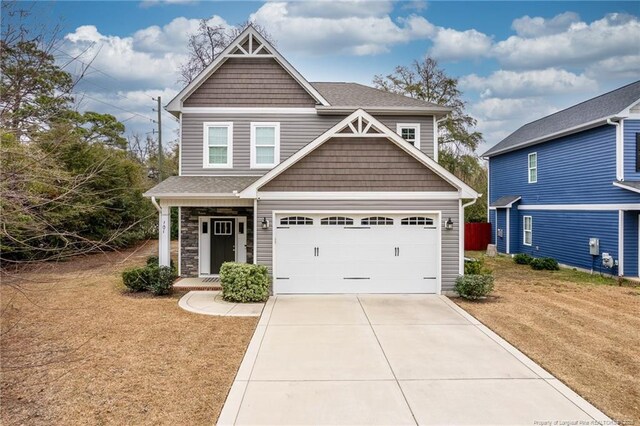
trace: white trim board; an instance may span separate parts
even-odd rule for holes
[[[636,210],[640,209],[640,203],[631,203],[627,204],[558,204],[536,205],[521,205],[517,206],[518,210],[566,210],[598,211],[627,210]]]
[[[618,276],[624,276],[624,260],[623,262],[624,256],[624,210],[619,210],[618,213]]]
[[[640,188],[634,188],[624,184],[623,182],[613,182],[612,184],[617,187],[634,192],[639,193],[640,193]]]
[[[440,192],[436,191],[430,192],[345,192],[310,192],[257,192],[256,198],[260,200],[453,200],[460,199],[460,193],[445,191]]]
[[[318,147],[333,137],[343,137],[349,133],[338,133],[349,127],[354,130],[358,137],[385,137],[452,185],[460,190],[460,198],[480,198],[478,193],[439,164],[432,158],[408,143],[398,135],[378,120],[362,109],[358,109],[291,156],[272,169],[259,179],[241,192],[240,196],[246,198],[255,198],[259,188],[278,176]],[[372,128],[379,133],[366,133]],[[354,122],[358,123],[358,130],[353,126]],[[364,121],[368,122],[362,130]]]

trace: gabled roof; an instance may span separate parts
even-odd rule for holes
[[[459,190],[460,198],[478,198],[479,194],[473,189],[443,167],[434,160],[412,145],[408,144],[405,140],[367,112],[362,109],[358,109],[321,135],[261,177],[242,191],[239,195],[244,198],[255,198],[259,189],[327,141],[334,137],[346,137],[350,136],[367,137],[385,137],[452,185]]]
[[[622,118],[629,114],[629,109],[640,100],[640,80],[550,115],[524,125],[497,144],[485,152],[482,156],[489,157],[538,143],[603,124],[609,119]]]
[[[411,109],[423,109],[435,112],[449,113],[452,109],[432,103],[402,95],[389,92],[378,89],[357,83],[345,82],[311,82],[312,86],[316,88],[331,105],[325,109],[348,108],[352,110],[359,108],[370,110],[377,108],[396,108],[404,110]]]
[[[166,106],[167,111],[172,112],[177,112],[181,110],[183,101],[194,91],[229,58],[234,57],[248,57],[273,58],[320,104],[325,105],[329,104],[325,98],[267,41],[263,36],[258,33],[253,26],[250,25],[231,43],[190,83],[175,96]]]
[[[521,196],[513,195],[506,195],[508,196],[503,196],[499,198],[490,205],[490,207],[501,208],[508,208],[512,207],[513,204],[521,199]]]
[[[208,198],[217,196],[222,197],[226,197],[235,196],[234,192],[239,192],[257,180],[259,176],[171,176],[144,193],[144,197],[174,198]]]

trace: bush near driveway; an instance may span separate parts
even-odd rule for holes
[[[220,278],[222,289],[222,296],[225,301],[240,303],[263,302],[269,298],[269,282],[268,271],[266,267],[262,265],[249,264],[230,262],[226,262],[222,264],[220,271]]]
[[[465,275],[482,275],[491,274],[491,270],[486,267],[484,257],[474,258],[476,259],[465,260],[464,265],[464,271]]]
[[[456,279],[455,288],[456,292],[462,297],[466,299],[475,300],[486,297],[493,290],[494,284],[494,277],[491,275],[486,274],[482,275],[466,275],[460,276]]]

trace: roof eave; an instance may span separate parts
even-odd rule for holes
[[[169,198],[192,199],[210,199],[214,198],[219,199],[238,199],[240,190],[238,190],[237,193],[191,193],[193,194],[185,193],[177,193],[173,192],[161,193],[146,192],[142,195],[147,198],[155,197],[158,198]]]
[[[489,149],[479,156],[485,159],[531,146],[546,142],[557,138],[566,136],[606,124],[608,119],[614,119],[625,118],[617,114],[601,118],[587,123],[557,132],[538,138],[534,139],[503,149],[494,150],[495,146]]]
[[[359,109],[362,109],[371,113],[395,115],[402,115],[406,114],[417,115],[440,115],[444,116],[452,111],[452,108],[442,107],[416,107],[380,106],[325,106],[317,105],[316,110],[319,115],[324,115],[349,114]]]

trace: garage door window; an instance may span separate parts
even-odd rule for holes
[[[353,225],[354,222],[352,218],[346,217],[337,216],[333,216],[331,217],[326,217],[321,219],[321,225]]]
[[[375,216],[377,217],[370,217],[364,218],[361,220],[361,224],[364,225],[393,225],[393,219],[391,218],[385,217],[381,217]]]
[[[313,225],[313,219],[308,217],[296,216],[293,216],[289,217],[285,217],[281,219],[280,220],[280,224],[283,225]]]
[[[401,221],[401,225],[433,225],[434,222],[432,218],[424,217],[406,217],[408,218],[403,218]]]

